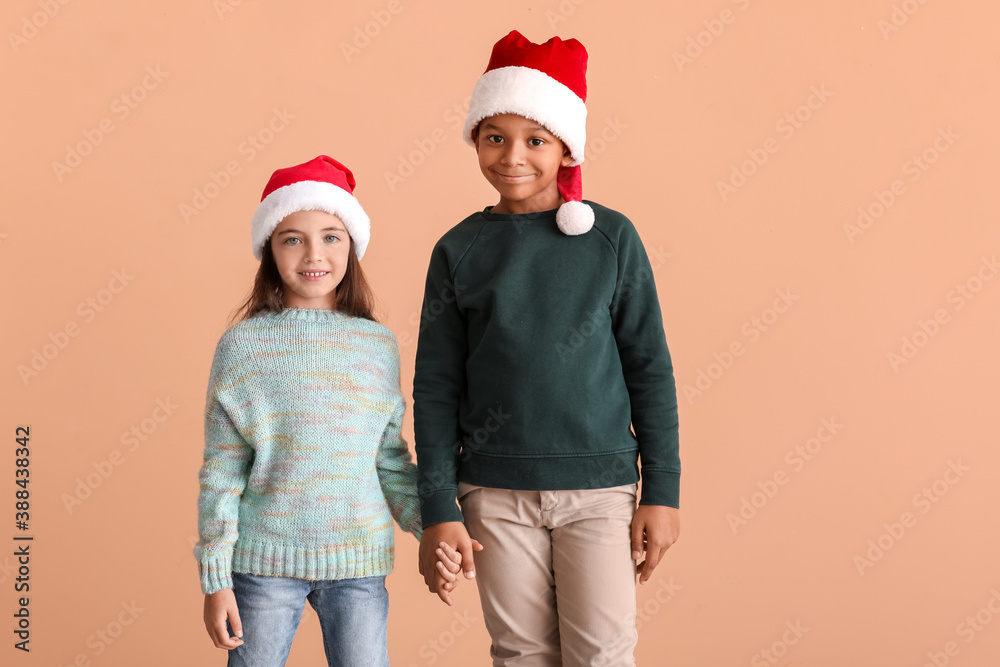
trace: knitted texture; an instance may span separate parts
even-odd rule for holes
[[[232,586],[232,571],[318,580],[386,575],[392,570],[394,557],[393,519],[419,539],[422,532],[416,486],[416,468],[400,432],[405,406],[400,387],[398,346],[392,333],[380,324],[331,310],[288,308],[278,313],[260,314],[230,327],[222,336],[215,350],[206,400],[204,462],[199,473],[199,541],[193,550],[199,566],[202,591],[207,594]]]

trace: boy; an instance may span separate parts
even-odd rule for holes
[[[444,596],[458,581],[447,566],[448,556],[460,556],[465,576],[478,582],[494,665],[634,665],[636,571],[644,584],[679,531],[678,505],[680,468],[675,384],[649,261],[633,225],[622,214],[583,199],[580,172],[585,143],[586,51],[576,39],[532,43],[514,30],[496,44],[487,69],[475,86],[463,138],[476,148],[482,173],[500,195],[499,203],[473,214],[447,232],[433,248],[427,277],[414,380],[415,437],[423,527],[419,565],[429,589]],[[637,510],[638,457],[642,460],[643,494]],[[473,541],[483,546],[473,560]]]

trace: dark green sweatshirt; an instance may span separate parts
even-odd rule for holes
[[[416,450],[423,526],[464,519],[456,503],[457,481],[495,488],[534,490],[605,488],[639,481],[637,458],[641,457],[642,504],[678,507],[680,470],[676,389],[650,262],[634,226],[623,214],[588,201],[595,212],[594,228],[581,235],[567,236],[556,227],[556,209],[526,214],[492,214],[489,206],[450,229],[433,248],[426,280],[416,356],[413,399]]]

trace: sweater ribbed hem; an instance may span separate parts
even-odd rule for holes
[[[282,576],[313,580],[334,580],[386,575],[392,572],[394,561],[394,542],[350,546],[320,547],[307,547],[240,537],[233,550],[219,553],[203,558],[199,561],[199,568],[202,592],[209,594],[232,586],[232,572],[243,572],[265,576]]]
[[[254,539],[245,539],[241,536],[235,544],[232,561],[232,571],[271,576],[282,576],[313,580],[335,580],[384,575],[388,575],[393,568],[394,556],[394,541],[373,544],[324,546],[311,547]]]

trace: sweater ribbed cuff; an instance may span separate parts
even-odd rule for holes
[[[407,502],[407,511],[402,516],[409,517],[405,525],[400,525],[403,530],[415,536],[418,541],[422,539],[423,526],[421,518],[420,505],[419,497]]]
[[[422,538],[423,528],[419,512],[414,515],[414,518],[402,529],[406,532],[413,535],[419,542]]]
[[[199,569],[202,592],[206,594],[211,594],[220,590],[233,587],[231,578],[233,553],[230,549],[226,551],[204,556],[199,562]]]
[[[642,485],[640,505],[661,505],[675,508],[679,508],[679,495],[680,473],[660,470],[650,470],[642,467],[641,473]]]
[[[444,488],[420,497],[422,524],[424,528],[440,523],[456,521],[463,522],[464,518],[457,504],[457,488]]]

